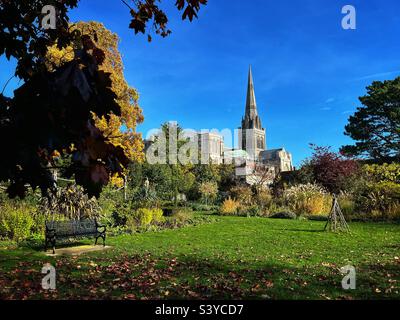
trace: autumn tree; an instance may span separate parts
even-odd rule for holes
[[[95,127],[99,128],[112,145],[123,148],[125,154],[130,161],[143,161],[143,142],[141,137],[136,131],[137,123],[143,122],[143,116],[138,104],[138,95],[137,91],[129,86],[124,76],[124,69],[121,55],[118,49],[119,39],[118,35],[105,28],[104,25],[98,22],[79,22],[70,26],[70,30],[77,30],[83,35],[89,36],[96,46],[105,53],[105,58],[103,63],[98,69],[110,74],[112,84],[112,90],[117,96],[116,100],[120,108],[120,116],[113,113],[100,117],[93,112]],[[74,59],[74,53],[77,48],[75,43],[71,43],[67,47],[60,49],[55,45],[48,49],[46,57],[46,62],[48,70],[54,70]],[[124,178],[120,176],[113,179],[116,183],[121,185]]]
[[[62,49],[74,39],[79,39],[79,33],[69,30],[69,10],[78,7],[79,0],[28,0],[22,1],[0,0],[0,55],[5,54],[8,60],[12,56],[18,61],[15,75],[27,81],[34,73],[39,72],[44,69],[43,60],[49,47],[56,43]],[[121,5],[125,4],[129,9],[131,17],[129,28],[134,30],[135,34],[147,32],[150,40],[151,34],[150,30],[163,37],[167,36],[172,33],[168,26],[168,18],[166,14],[160,7],[161,0],[121,0]],[[182,20],[188,19],[192,21],[197,15],[202,5],[206,5],[208,0],[174,0],[176,8],[182,12]],[[42,9],[48,5],[53,6],[56,10],[56,29],[41,29]]]
[[[313,150],[313,155],[303,163],[302,168],[300,168],[300,172],[304,170],[305,174],[301,174],[298,176],[308,177],[309,181],[303,181],[309,183],[315,182],[323,186],[328,190],[334,193],[337,193],[343,189],[343,185],[346,181],[357,173],[360,168],[358,162],[353,159],[344,157],[340,154],[333,152],[330,147],[323,147],[314,145],[310,145]]]
[[[89,194],[98,196],[103,186],[108,183],[113,175],[123,173],[130,160],[130,156],[125,147],[125,141],[107,134],[105,128],[101,129],[100,122],[116,125],[124,118],[121,100],[124,94],[120,95],[112,89],[115,78],[107,66],[108,61],[106,49],[108,43],[101,43],[90,34],[70,27],[68,11],[78,5],[79,0],[32,0],[22,1],[0,0],[0,55],[5,54],[7,59],[15,58],[18,63],[14,75],[23,80],[23,85],[15,91],[13,97],[6,97],[0,93],[0,140],[3,150],[0,171],[0,181],[9,181],[8,193],[10,197],[24,197],[29,184],[33,189],[39,187],[45,195],[48,190],[54,188],[54,178],[50,171],[55,168],[58,158],[68,155],[71,160],[64,173],[73,176],[78,184],[82,185]],[[129,6],[132,19],[129,26],[137,33],[145,33],[150,26],[159,35],[166,36],[170,33],[167,16],[159,7],[159,0],[137,0],[132,2],[122,1]],[[50,70],[47,61],[48,49],[55,46],[68,52],[68,45],[73,48],[73,59]],[[183,18],[193,19],[202,5],[206,4],[206,0],[177,0],[176,7],[183,12]],[[40,24],[42,7],[52,5],[56,10],[56,29],[43,29]],[[123,93],[126,88],[121,82],[121,86],[115,85]],[[126,97],[136,95],[125,91]],[[135,116],[139,120],[140,114]]]
[[[341,151],[346,155],[366,157],[380,163],[395,161],[400,161],[400,77],[395,79],[382,82],[378,81],[372,83],[367,89],[367,95],[359,98],[363,106],[358,108],[356,113],[349,118],[349,122],[345,129],[345,134],[349,136],[357,142],[353,145],[349,145],[342,147]]]

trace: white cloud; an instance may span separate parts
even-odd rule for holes
[[[353,79],[355,81],[366,80],[375,78],[379,78],[389,76],[398,73],[400,73],[400,70],[396,70],[392,71],[380,73],[377,73],[368,75]]]
[[[342,112],[343,115],[351,114],[355,111],[351,110],[347,110]]]

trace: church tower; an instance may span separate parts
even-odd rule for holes
[[[258,114],[253,80],[251,66],[250,67],[248,77],[248,83],[246,105],[245,114],[242,120],[242,124],[239,130],[239,149],[245,150],[251,159],[256,160],[258,159],[262,151],[266,150],[266,133],[264,128],[262,127],[261,120]]]

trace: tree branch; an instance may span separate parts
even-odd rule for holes
[[[1,94],[3,94],[6,88],[10,82],[15,76],[14,74],[13,76],[8,79],[5,84],[2,90]]]
[[[133,10],[133,8],[124,0],[120,0],[131,10]]]

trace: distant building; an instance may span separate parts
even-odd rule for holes
[[[210,132],[205,133],[198,133],[198,138],[200,154],[200,161],[204,162],[208,161],[213,164],[223,164],[224,154],[224,140],[222,136],[218,134]]]
[[[222,135],[211,132],[192,132],[187,135],[190,140],[197,139],[199,147],[199,160],[201,163],[222,164],[234,164],[236,168],[236,174],[237,178],[246,183],[252,185],[260,181],[260,176],[267,171],[269,172],[267,183],[272,183],[276,175],[282,172],[289,172],[294,170],[292,162],[292,155],[283,148],[268,150],[266,142],[266,130],[262,127],[262,122],[258,113],[253,79],[251,66],[249,70],[245,113],[241,122],[241,126],[238,131],[239,137],[239,149],[229,149],[224,147],[224,139]],[[150,140],[145,141],[145,149],[147,150],[154,141],[154,137]],[[265,181],[265,176],[261,178]]]
[[[279,148],[281,149],[277,149],[265,150],[260,153],[260,161],[264,164],[274,168],[276,172],[282,172],[293,171],[294,169],[292,162],[292,157],[291,153],[287,152],[284,148]]]

